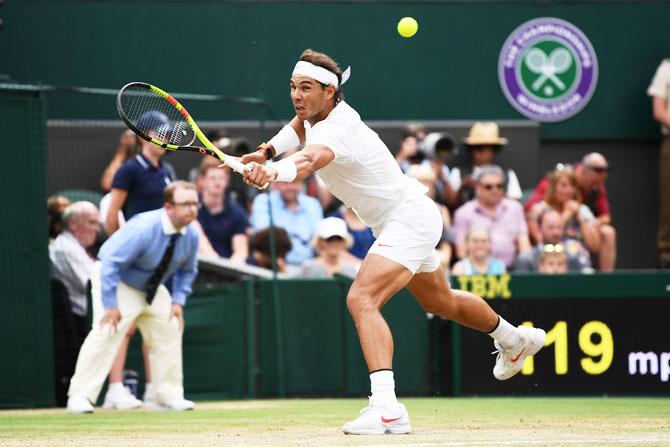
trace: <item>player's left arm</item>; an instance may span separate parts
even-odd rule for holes
[[[307,146],[300,151],[272,165],[268,166],[253,162],[248,165],[253,168],[244,175],[244,179],[246,183],[260,186],[277,181],[285,181],[289,182],[297,180],[303,180],[327,165],[335,159],[335,153],[325,145],[315,144]]]

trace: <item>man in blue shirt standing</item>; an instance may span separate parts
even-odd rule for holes
[[[198,234],[190,225],[197,216],[198,197],[194,184],[177,180],[164,189],[164,208],[140,214],[128,222],[103,244],[98,256],[99,260],[91,276],[94,325],[81,348],[68,393],[68,411],[72,413],[91,413],[93,409],[91,402],[95,402],[118,349],[131,325],[136,322],[148,344],[157,403],[167,409],[188,410],[193,408],[193,402],[183,399],[183,386],[181,342],[184,324],[183,307],[197,273],[197,259]],[[171,295],[161,282],[173,274],[173,291]]]

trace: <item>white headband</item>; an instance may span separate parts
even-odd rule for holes
[[[336,74],[320,66],[318,66],[306,61],[298,61],[295,66],[293,71],[292,76],[299,75],[306,76],[316,80],[321,83],[327,85],[333,85],[337,88],[339,88],[338,78]],[[343,85],[349,78],[351,71],[350,66],[341,75]]]

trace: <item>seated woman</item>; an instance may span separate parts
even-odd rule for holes
[[[300,276],[307,277],[331,277],[337,274],[353,278],[356,276],[360,264],[351,262],[355,258],[348,253],[347,249],[353,244],[353,240],[347,229],[345,221],[335,217],[328,217],[319,222],[312,244],[318,256],[303,263]]]
[[[527,215],[528,227],[531,238],[536,242],[541,241],[541,234],[539,226],[539,218],[546,209],[553,209],[559,213],[565,225],[565,238],[578,240],[590,251],[596,253],[600,250],[601,243],[600,236],[594,215],[586,205],[582,203],[581,196],[574,170],[570,165],[559,164],[551,174],[549,186],[545,195],[544,200],[534,205]]]
[[[466,257],[459,261],[453,266],[452,273],[455,275],[499,275],[506,272],[506,268],[503,261],[496,259],[491,256],[491,237],[489,231],[485,227],[472,226],[467,233],[465,239]]]

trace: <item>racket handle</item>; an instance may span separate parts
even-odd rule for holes
[[[243,175],[249,170],[248,166],[240,162],[236,159],[231,157],[225,157],[223,162],[235,171]],[[269,183],[264,184],[266,185],[260,186],[254,185],[257,189],[262,190],[266,189],[269,185]]]
[[[231,157],[225,157],[223,161],[227,165],[235,171],[243,175],[248,171],[248,167],[244,164],[237,160]]]

